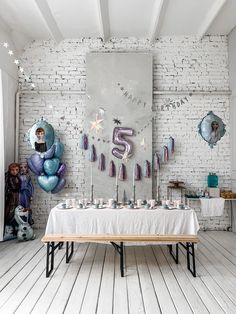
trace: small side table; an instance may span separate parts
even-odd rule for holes
[[[167,186],[167,199],[171,201],[172,201],[172,190],[179,190],[181,195],[181,203],[183,203],[184,197],[184,192],[186,188],[182,186]]]

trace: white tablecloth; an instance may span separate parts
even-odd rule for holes
[[[95,209],[91,208],[85,209],[65,209],[65,210],[55,207],[50,211],[45,234],[137,234],[141,235],[156,234],[187,234],[196,235],[199,229],[199,226],[196,214],[193,210],[188,210],[142,209],[111,209],[107,208],[103,209]]]

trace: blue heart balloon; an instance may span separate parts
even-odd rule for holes
[[[38,176],[37,181],[40,186],[44,191],[49,192],[51,191],[57,186],[59,179],[57,176],[48,176],[44,175],[42,176]]]
[[[66,181],[64,178],[60,178],[57,185],[51,192],[53,194],[57,193],[63,189],[65,185]]]
[[[55,145],[52,145],[50,149],[48,150],[47,151],[44,155],[44,158],[47,159],[51,159],[53,156],[55,152],[55,147],[56,149]]]
[[[50,176],[56,174],[57,171],[59,167],[60,162],[58,158],[51,158],[53,159],[49,159],[45,160],[44,164],[43,165],[44,170],[46,174]]]
[[[54,157],[59,158],[61,157],[64,151],[64,144],[63,144],[58,140],[57,140],[54,145],[55,145],[55,150]]]

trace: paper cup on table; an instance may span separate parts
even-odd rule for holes
[[[138,199],[137,202],[137,206],[139,209],[142,205],[142,199]]]
[[[155,199],[151,199],[153,200],[150,200],[150,207],[153,208],[155,207]]]
[[[108,202],[108,206],[111,208],[114,202],[114,199],[109,199]]]

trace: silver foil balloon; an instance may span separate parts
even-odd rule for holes
[[[131,141],[129,141],[124,137],[127,136],[133,136],[134,132],[135,131],[131,128],[123,127],[115,127],[113,131],[113,143],[116,145],[122,146],[122,148],[113,148],[112,150],[112,154],[117,158],[122,159],[125,153],[127,157],[128,156],[131,155],[133,146]]]

